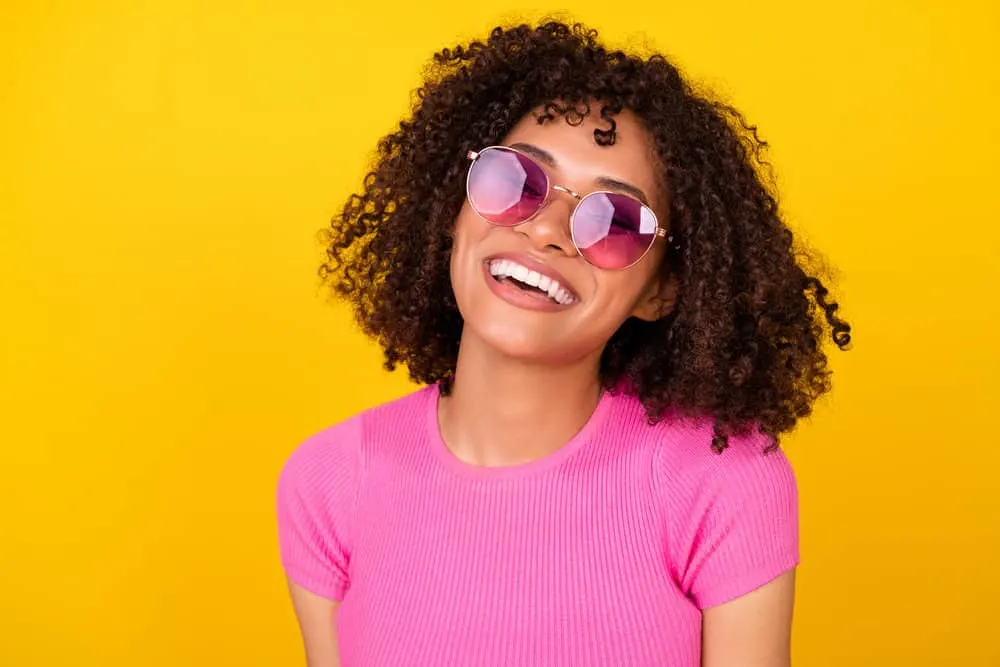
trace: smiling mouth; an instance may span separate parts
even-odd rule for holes
[[[553,303],[562,306],[568,306],[576,301],[575,296],[555,279],[528,268],[510,259],[492,259],[487,262],[489,272],[493,279],[502,284],[508,284],[519,289],[524,292],[546,298]]]

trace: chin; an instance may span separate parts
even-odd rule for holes
[[[548,358],[555,355],[542,332],[532,331],[525,327],[516,326],[513,322],[488,322],[483,326],[476,326],[472,327],[486,347],[495,350],[505,356],[526,361],[544,362]]]
[[[555,335],[553,331],[541,331],[529,326],[518,326],[515,322],[509,320],[502,322],[494,322],[482,327],[473,326],[472,329],[485,345],[506,357],[527,363],[556,366],[574,363],[587,356],[592,351],[590,346],[581,346],[579,341],[567,341]]]

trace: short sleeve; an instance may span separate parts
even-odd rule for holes
[[[676,581],[687,596],[701,609],[719,605],[751,592],[797,566],[799,562],[799,540],[797,484],[790,462],[781,450],[765,451],[767,442],[763,436],[730,437],[730,446],[720,454],[700,450],[706,441],[696,443],[700,453],[690,455],[694,461],[673,462],[673,488],[668,505],[668,556]]]
[[[362,466],[361,455],[362,438],[360,417],[356,417],[311,437],[296,448],[282,468],[277,485],[277,515],[279,546],[282,565],[289,579],[309,591],[324,598],[341,601],[350,584],[349,569],[355,510]]]

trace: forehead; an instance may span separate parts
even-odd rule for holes
[[[591,113],[578,125],[570,125],[563,116],[557,115],[539,125],[534,112],[528,114],[515,125],[503,140],[503,144],[530,143],[552,154],[556,161],[555,171],[564,184],[580,191],[587,191],[598,177],[607,177],[633,185],[646,193],[657,211],[664,204],[662,190],[658,183],[659,173],[651,134],[634,114],[627,109],[614,116],[616,123],[614,144],[606,147],[596,143],[594,129],[608,130],[610,125],[599,117],[599,104],[591,104]]]

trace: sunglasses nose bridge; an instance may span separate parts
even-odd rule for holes
[[[552,185],[551,188],[558,191],[568,194],[578,200],[578,201],[582,199],[582,196],[568,187],[561,185]]]

